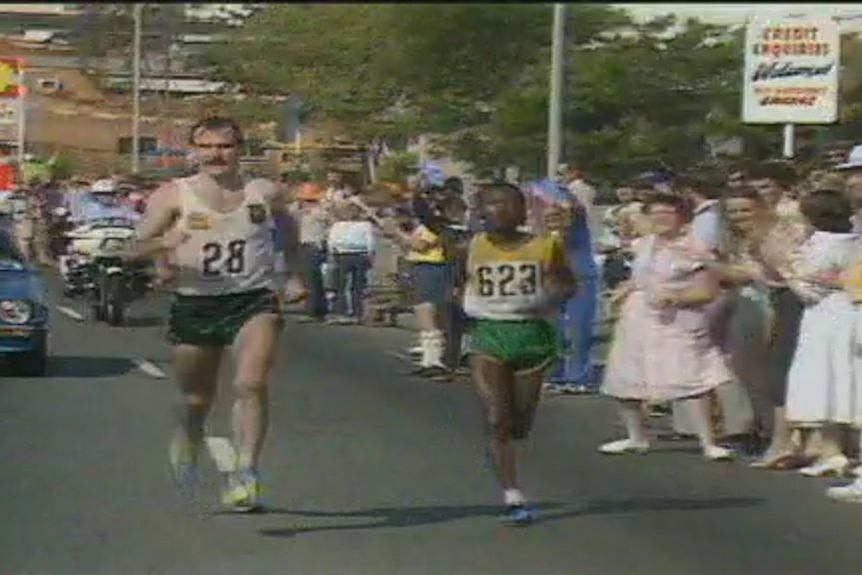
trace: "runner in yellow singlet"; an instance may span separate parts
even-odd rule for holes
[[[471,369],[477,391],[484,405],[490,436],[491,455],[503,490],[506,514],[501,518],[512,525],[529,525],[534,516],[517,484],[515,442],[526,439],[532,426],[545,372],[557,357],[556,330],[552,322],[561,305],[574,292],[574,279],[560,240],[552,235],[535,235],[519,231],[526,219],[525,198],[518,187],[505,183],[486,186],[480,197],[480,206],[486,222],[486,231],[477,235],[470,243],[467,268],[468,275],[464,295],[464,310],[471,319]]]

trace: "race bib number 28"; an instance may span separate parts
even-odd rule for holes
[[[246,251],[246,240],[234,240],[226,243],[211,242],[203,245],[202,250],[202,273],[204,277],[213,278],[228,275],[241,275],[246,269],[245,255]]]
[[[515,297],[535,295],[540,288],[541,282],[541,266],[535,262],[502,262],[481,265],[476,268],[476,273],[479,295],[483,297]]]

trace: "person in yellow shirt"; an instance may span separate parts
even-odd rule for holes
[[[574,279],[566,258],[562,241],[552,234],[534,235],[519,230],[526,220],[526,200],[519,187],[506,183],[495,183],[481,191],[480,204],[487,230],[475,236],[470,242],[467,259],[467,276],[464,291],[464,311],[473,323],[469,331],[471,338],[471,369],[476,389],[484,407],[493,461],[503,491],[506,513],[501,519],[512,525],[525,525],[533,522],[533,514],[517,484],[515,442],[527,439],[538,403],[545,372],[557,358],[558,346],[554,317],[574,290]]]
[[[449,295],[447,285],[447,267],[444,246],[439,234],[431,230],[431,221],[420,222],[409,232],[402,229],[393,221],[383,223],[384,233],[406,251],[406,259],[411,264],[415,294],[414,311],[419,331],[420,345],[422,354],[419,367],[413,374],[435,378],[447,375],[448,371],[443,362],[445,339],[441,327],[440,311],[444,306]]]

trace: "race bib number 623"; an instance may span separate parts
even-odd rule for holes
[[[479,295],[483,297],[508,297],[531,296],[536,294],[539,288],[541,279],[541,268],[537,262],[503,262],[481,265],[476,268],[476,273]]]

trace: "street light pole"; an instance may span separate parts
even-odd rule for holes
[[[133,10],[134,20],[133,61],[133,112],[132,127],[131,168],[133,174],[139,172],[139,147],[140,99],[140,70],[141,48],[141,20],[143,4],[136,3]]]
[[[553,20],[552,53],[550,81],[550,94],[548,124],[548,142],[547,175],[548,179],[554,179],[561,159],[562,139],[562,108],[564,37],[565,13],[565,4],[559,3],[554,5]]]

